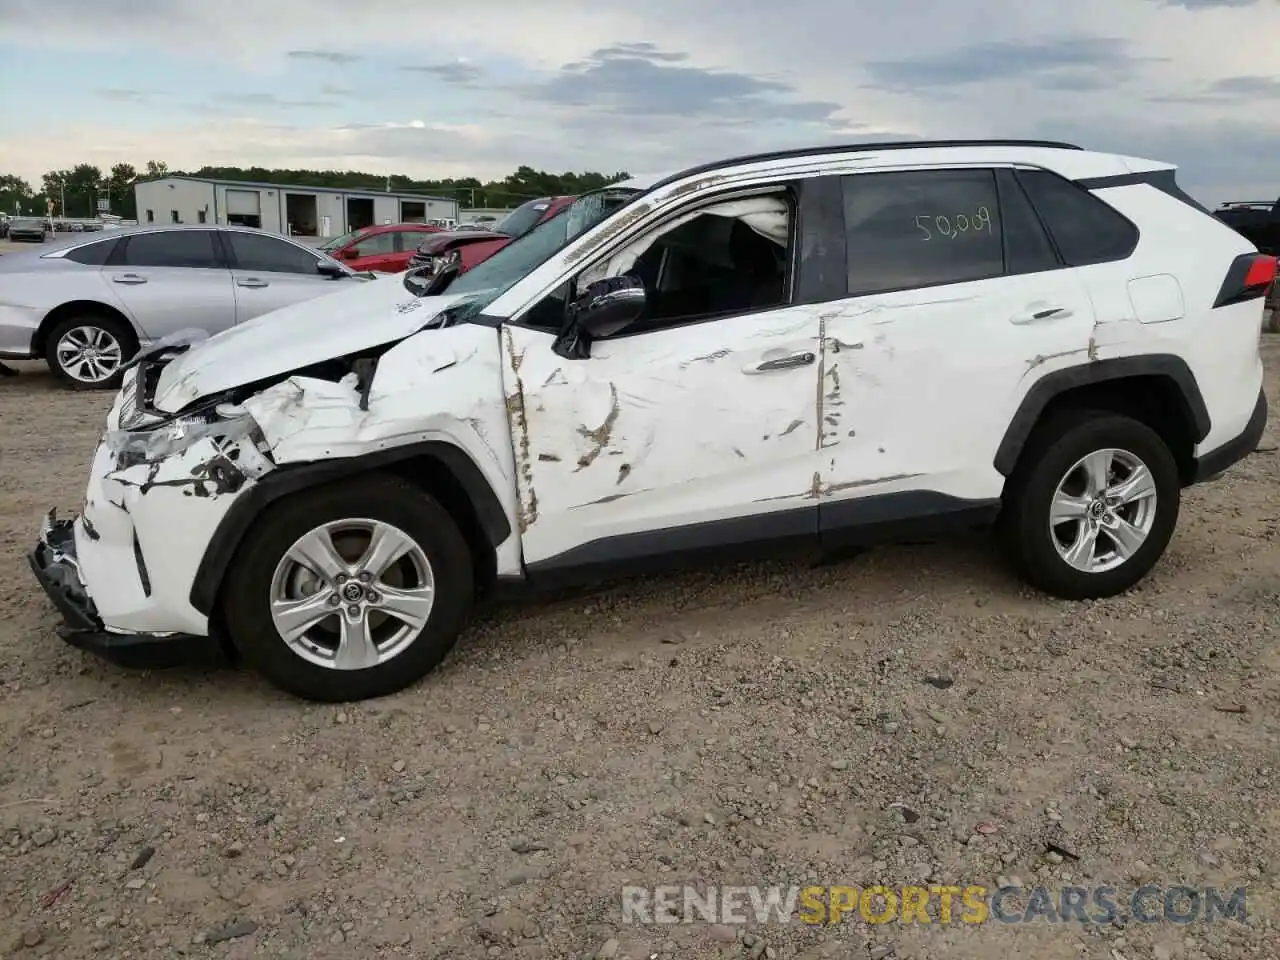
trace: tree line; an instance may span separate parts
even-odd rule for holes
[[[266,182],[298,187],[315,187],[378,192],[420,193],[453,198],[463,207],[506,208],[540,196],[577,195],[630,177],[624,171],[610,175],[594,172],[555,174],[522,166],[502,180],[483,182],[477,178],[419,180],[403,175],[383,175],[352,171],[225,167],[205,166],[190,172],[171,170],[163,161],[148,161],[141,172],[130,163],[117,163],[105,174],[98,166],[85,163],[43,174],[39,188],[13,174],[0,174],[0,213],[45,215],[51,201],[55,217],[90,218],[96,215],[100,198],[108,201],[111,214],[128,219],[138,219],[133,185],[140,179],[165,175],[183,175],[229,180]]]

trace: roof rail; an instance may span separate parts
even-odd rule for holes
[[[650,189],[656,189],[688,176],[746,163],[759,162],[854,152],[917,149],[964,147],[1026,147],[1071,150],[1079,151],[1085,148],[1075,144],[1057,141],[1025,139],[971,139],[967,140],[931,140],[866,142],[794,148],[728,158],[688,168],[655,183]]]

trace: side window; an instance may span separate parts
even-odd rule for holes
[[[149,267],[217,268],[223,267],[215,247],[212,231],[203,230],[180,230],[137,234],[126,238],[121,245],[123,250],[114,254],[112,260],[119,261],[126,266]]]
[[[82,246],[70,251],[65,255],[66,259],[85,265],[100,266],[106,264],[117,242],[116,238]]]
[[[1053,173],[1042,170],[1019,170],[1017,176],[1048,230],[1064,262],[1072,267],[1125,259],[1133,252],[1138,240],[1138,229],[1117,211],[1085,189]]]
[[[860,295],[984,279],[1005,273],[1002,224],[994,171],[965,169],[856,174],[842,177],[848,265],[848,294]]]
[[[236,269],[250,271],[317,275],[318,259],[309,252],[283,240],[264,234],[235,231],[229,231],[223,235],[229,241]]]
[[[388,232],[383,232],[371,236],[360,241],[352,247],[357,257],[361,257],[390,254],[396,252],[395,234]]]
[[[625,328],[624,336],[698,320],[778,308],[788,304],[792,238],[793,204],[789,192],[776,193],[719,202],[678,213],[659,226],[578,275],[574,287],[579,295],[590,282],[626,274],[642,281],[646,291],[646,305],[640,319]],[[563,319],[566,289],[561,288],[537,305],[524,322],[534,326],[558,327]]]
[[[404,252],[415,251],[421,242],[431,235],[422,231],[398,231],[393,235],[396,240],[395,250],[398,252]]]

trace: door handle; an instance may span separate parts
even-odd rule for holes
[[[147,283],[147,278],[134,274],[124,274],[112,277],[114,283],[133,285]]]
[[[805,351],[774,359],[766,360],[756,363],[747,365],[744,369],[744,373],[752,374],[790,369],[810,365],[816,362],[816,353]]]
[[[237,281],[237,285],[241,287],[252,288],[263,288],[269,286],[269,282],[256,278],[248,278]]]
[[[1014,324],[1024,324],[1058,318],[1066,318],[1072,316],[1072,311],[1063,307],[1050,307],[1023,314],[1012,319]]]

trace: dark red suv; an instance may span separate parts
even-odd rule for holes
[[[576,198],[572,196],[557,196],[532,200],[514,209],[492,229],[459,229],[433,234],[420,243],[408,265],[408,269],[431,268],[422,272],[425,277],[433,274],[441,264],[456,255],[460,258],[460,272],[465,272],[491,256],[506,245],[567,208]]]

